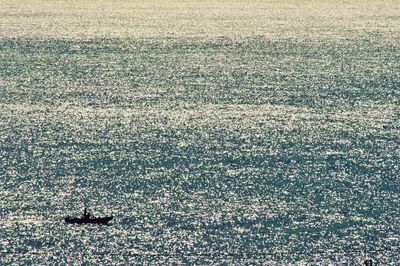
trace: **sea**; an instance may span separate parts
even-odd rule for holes
[[[0,4],[0,265],[400,265],[400,6],[397,0],[324,1],[320,0],[156,0],[116,1],[42,0],[13,1],[3,0]],[[114,215],[109,225],[73,225],[64,223],[65,216],[81,216],[85,207],[97,217]]]

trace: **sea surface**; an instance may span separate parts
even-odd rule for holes
[[[400,6],[397,0],[307,1],[166,0],[112,1],[10,1],[0,1],[0,265],[125,265],[275,265],[295,264],[318,265],[363,265],[367,258],[382,265],[398,265],[400,257]],[[65,215],[80,216],[85,206],[97,216],[115,215],[109,226],[64,224]]]

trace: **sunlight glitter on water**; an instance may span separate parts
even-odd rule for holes
[[[367,257],[386,265],[397,264],[399,236],[399,83],[398,7],[391,1],[354,1],[341,4],[310,1],[301,6],[292,0],[279,3],[271,1],[187,1],[143,2],[119,1],[109,2],[35,1],[25,5],[15,2],[0,4],[0,204],[0,264],[274,264],[362,264]],[[82,226],[64,224],[64,216],[80,216],[85,205],[97,216],[115,215],[109,226]]]

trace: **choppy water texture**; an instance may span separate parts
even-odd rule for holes
[[[292,263],[325,264],[362,264],[367,257],[386,265],[395,265],[400,258],[399,169],[400,6],[397,1],[128,1],[1,1],[0,9],[0,264],[70,264],[74,263],[133,264],[283,264]],[[98,216],[113,213],[116,217],[111,226],[76,226],[63,224],[65,215],[80,215],[86,203]]]

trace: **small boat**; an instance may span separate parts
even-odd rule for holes
[[[106,224],[113,219],[113,216],[112,215],[108,217],[97,217],[93,216],[90,212],[89,213],[85,207],[83,215],[81,218],[73,217],[68,216],[64,219],[66,223],[79,224]]]
[[[105,217],[82,217],[80,218],[67,216],[65,219],[65,222],[73,224],[106,224],[113,219],[113,216]]]

